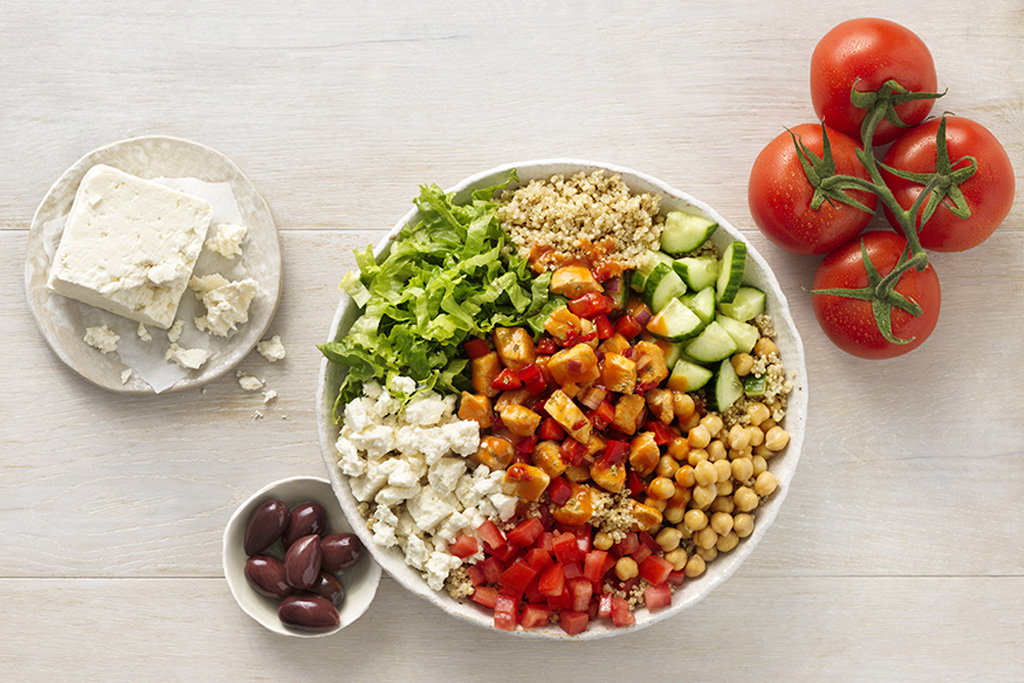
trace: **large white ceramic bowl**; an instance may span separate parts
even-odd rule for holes
[[[598,638],[636,630],[674,616],[697,603],[735,572],[743,561],[752,553],[773,522],[787,494],[802,449],[807,411],[807,379],[802,342],[791,317],[786,298],[766,261],[749,244],[744,282],[767,292],[767,313],[772,315],[778,335],[776,342],[787,370],[793,372],[793,387],[783,425],[790,434],[789,446],[771,461],[770,469],[779,478],[780,486],[767,502],[755,511],[755,531],[734,549],[709,563],[706,572],[699,578],[687,581],[674,595],[671,606],[652,613],[645,608],[637,612],[635,626],[618,630],[607,620],[595,620],[583,633],[570,637],[578,640]],[[317,399],[317,414],[320,445],[329,476],[342,508],[359,536],[383,568],[396,580],[414,594],[436,605],[446,613],[486,628],[493,628],[493,613],[483,609],[468,599],[456,601],[443,591],[432,591],[418,573],[406,565],[400,549],[377,547],[357,509],[358,504],[337,464],[337,453],[334,446],[339,430],[331,416],[343,369],[325,360],[322,364]],[[490,186],[503,181],[511,169],[516,169],[521,185],[533,179],[545,179],[555,174],[567,175],[603,169],[619,175],[633,191],[662,195],[662,213],[678,209],[703,215],[720,224],[712,239],[722,250],[730,241],[745,239],[728,221],[706,204],[648,175],[615,165],[570,159],[550,159],[508,164],[468,177],[449,190],[456,193],[457,198],[467,198],[473,188]],[[334,341],[343,337],[358,315],[358,306],[343,293],[328,339]],[[418,212],[414,209],[407,213],[375,248],[378,259],[387,253],[391,242],[404,226],[418,221]],[[555,625],[528,631],[518,630],[512,632],[515,636],[541,638],[570,638]]]

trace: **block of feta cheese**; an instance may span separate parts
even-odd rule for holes
[[[191,278],[189,285],[196,293],[207,310],[206,315],[194,318],[195,326],[200,330],[215,335],[225,337],[239,325],[248,321],[248,310],[253,298],[260,292],[257,282],[251,278],[231,282],[217,273],[205,276]]]
[[[91,168],[80,183],[49,273],[47,285],[49,291],[164,330],[171,325],[203,244],[211,219],[212,209],[206,201],[101,164]]]

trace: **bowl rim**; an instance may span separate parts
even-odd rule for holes
[[[754,262],[767,284],[773,322],[781,337],[784,333],[793,345],[785,351],[785,366],[793,384],[785,419],[791,442],[777,460],[785,462],[785,476],[768,504],[759,507],[754,532],[723,559],[716,559],[718,572],[702,574],[700,590],[680,600],[675,595],[671,606],[653,613],[638,609],[636,624],[627,628],[591,627],[574,637],[552,628],[503,632],[516,637],[547,639],[591,640],[634,632],[675,616],[697,604],[732,575],[753,551],[775,519],[785,499],[802,451],[807,411],[808,387],[803,343],[792,317],[785,294],[768,262],[731,223],[706,203],[648,174],[615,164],[565,157],[553,157],[502,164],[466,177],[444,191],[459,196],[473,188],[490,186],[514,169],[520,171],[518,187],[533,179],[547,178],[557,173],[567,176],[601,169],[621,177],[633,191],[636,184],[646,185],[660,193],[663,201],[668,197],[694,207],[717,222],[728,236],[747,245],[747,259]],[[377,547],[357,510],[358,506],[338,468],[334,444],[339,430],[332,417],[335,396],[326,396],[329,362],[326,357],[321,360],[316,396],[316,414],[318,438],[330,481],[344,513],[358,518],[359,523],[348,521],[379,564],[405,589],[440,608],[447,614],[480,627],[494,630],[491,620],[482,613],[458,609],[467,605],[440,591],[432,591],[418,573],[393,553],[397,549]],[[379,257],[404,227],[416,219],[418,211],[414,205],[374,247],[374,255]],[[351,298],[342,290],[327,342],[337,340],[340,326],[352,303]]]
[[[336,634],[359,619],[372,603],[379,585],[382,570],[373,553],[364,553],[364,561],[369,564],[363,585],[371,588],[369,596],[349,610],[346,602],[339,609],[339,626],[326,631],[303,631],[290,628],[276,620],[268,621],[250,609],[240,593],[244,591],[256,592],[243,581],[239,584],[234,578],[238,569],[228,563],[244,562],[244,549],[232,547],[232,531],[245,524],[248,517],[258,500],[288,484],[326,485],[334,492],[333,484],[329,479],[322,477],[297,475],[272,481],[249,496],[236,507],[225,526],[222,538],[222,569],[231,594],[242,611],[266,629],[277,634],[301,638],[320,638]],[[335,493],[335,498],[346,524],[353,526]],[[309,500],[321,500],[318,496]]]

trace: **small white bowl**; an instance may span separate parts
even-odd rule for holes
[[[271,499],[281,500],[290,507],[308,501],[316,501],[323,505],[327,514],[327,529],[329,533],[348,532],[353,531],[339,505],[330,483],[327,479],[312,477],[292,477],[273,482],[258,491],[239,506],[228,521],[223,538],[223,569],[232,594],[243,611],[269,630],[283,635],[312,638],[334,634],[357,620],[366,610],[374,598],[381,575],[381,569],[370,552],[365,552],[356,565],[340,574],[346,595],[339,609],[340,623],[333,630],[314,632],[290,628],[281,623],[277,613],[278,602],[255,591],[249,584],[244,573],[247,557],[243,545],[245,528],[250,515],[262,503]]]
[[[590,623],[587,630],[570,638],[557,625],[511,632],[516,637],[586,640],[628,633],[652,625],[692,607],[733,574],[757,545],[773,522],[787,494],[801,453],[807,412],[807,376],[802,342],[789,310],[785,295],[766,260],[748,243],[744,282],[767,293],[767,312],[772,316],[777,333],[776,343],[793,385],[783,425],[791,435],[788,447],[772,459],[770,470],[779,478],[779,488],[755,513],[755,531],[734,549],[709,563],[703,576],[685,582],[674,594],[671,606],[651,613],[645,608],[635,612],[636,624],[628,628],[614,628],[606,619]],[[325,464],[343,510],[354,522],[355,532],[388,574],[409,591],[439,607],[443,612],[493,630],[493,614],[468,600],[454,600],[445,592],[431,590],[418,572],[407,565],[399,549],[375,546],[346,477],[338,470],[335,443],[340,430],[331,417],[343,373],[342,368],[323,359],[317,396],[319,440]],[[488,187],[504,181],[513,168],[521,180],[510,189],[560,173],[567,177],[581,171],[588,174],[600,168],[619,176],[635,192],[661,194],[661,212],[681,209],[702,215],[720,224],[711,239],[722,250],[733,240],[747,242],[743,235],[709,205],[649,175],[615,165],[571,159],[552,159],[506,164],[466,178],[447,191],[455,194],[457,202],[467,200],[472,189]],[[359,307],[343,292],[328,339],[334,341],[344,336],[359,314]],[[392,241],[406,225],[420,220],[416,208],[408,212],[373,250],[379,260],[388,253]]]

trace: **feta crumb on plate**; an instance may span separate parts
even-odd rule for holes
[[[137,335],[139,339],[145,342],[152,341],[152,336],[143,322],[139,322],[137,330]]]
[[[207,311],[205,315],[196,317],[193,322],[199,330],[214,335],[225,337],[231,332],[236,330],[238,325],[248,321],[248,310],[252,301],[259,292],[259,284],[251,278],[235,281],[229,281],[217,272],[206,276],[194,277],[189,281],[189,287],[195,292]]]
[[[168,329],[167,334],[168,340],[173,343],[178,342],[183,331],[184,321],[180,319],[174,321],[173,325]]]
[[[242,254],[241,245],[247,234],[248,230],[247,226],[228,224],[218,224],[214,236],[206,241],[205,248],[210,251],[219,254],[225,258],[231,259]]]
[[[97,349],[106,355],[117,350],[117,344],[121,337],[108,328],[106,324],[98,326],[90,327],[86,328],[86,332],[83,341],[87,344]]]
[[[199,368],[209,359],[209,353],[206,349],[196,348],[182,348],[176,343],[171,342],[164,357],[168,360],[172,360],[181,367],[194,370]]]

